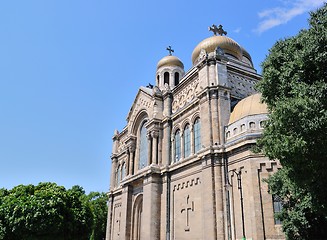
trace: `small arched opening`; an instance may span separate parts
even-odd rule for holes
[[[174,77],[174,84],[176,87],[179,83],[179,73],[177,72],[175,72]]]
[[[169,74],[170,73],[166,72],[164,74],[164,84],[168,84],[169,86]]]

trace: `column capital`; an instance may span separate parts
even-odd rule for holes
[[[112,162],[118,163],[116,162],[118,162],[118,158],[116,154],[114,154],[111,156]]]
[[[135,152],[136,148],[136,144],[134,142],[132,143],[128,146],[128,152]]]
[[[159,131],[157,130],[153,130],[152,132],[151,130],[151,134],[152,138],[158,138],[159,136]]]

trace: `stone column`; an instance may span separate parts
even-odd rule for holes
[[[129,175],[133,175],[134,173],[134,166],[135,150],[135,144],[131,144],[133,145],[129,146],[130,158],[129,156],[130,162]]]
[[[149,133],[147,134],[148,144],[148,166],[151,165],[152,161],[152,140],[151,133]]]
[[[143,187],[143,206],[144,206],[143,210],[142,225],[141,229],[142,233],[141,232],[142,239],[151,240],[160,240],[160,235],[161,215],[160,217],[161,209],[160,199],[161,189],[161,183],[160,174],[152,174],[144,178]]]
[[[131,207],[132,209],[132,187],[128,185],[127,185],[123,187],[121,196],[122,206],[121,210],[120,227],[120,232],[119,239],[130,239],[131,229],[131,220],[130,222],[132,212]]]
[[[158,140],[159,132],[157,131],[153,131],[151,132],[152,142],[152,163],[157,165],[158,163]]]
[[[162,132],[159,132],[158,141],[158,164],[161,165],[162,163]]]
[[[207,187],[202,187],[201,193],[202,199],[206,200],[202,202],[202,208],[203,212],[202,219],[202,239],[218,239],[216,233],[216,222],[215,199],[214,195],[215,191],[213,180],[214,182],[214,178],[212,170],[212,161],[211,156],[207,156],[206,158],[202,159],[202,184]]]
[[[193,128],[194,130],[193,123],[190,127],[190,132],[191,146],[191,155],[195,153],[194,146],[194,135]]]
[[[110,193],[108,196],[108,212],[107,219],[106,234],[106,238],[104,239],[109,240],[111,240],[111,237],[113,216],[112,211],[113,213],[113,202],[114,200],[112,195]]]
[[[220,134],[219,136],[220,130],[219,122],[218,109],[218,93],[216,90],[212,90],[214,91],[211,91],[211,110],[212,116],[211,129],[213,129],[212,134],[213,143],[222,144],[222,143],[219,138],[220,138]]]
[[[128,176],[130,171],[129,172],[130,160],[130,152],[128,147],[126,150],[127,155],[126,168],[126,176]]]
[[[180,133],[181,142],[180,140],[181,145],[181,149],[180,147],[181,151],[181,156],[179,160],[181,160],[185,158],[184,153],[184,130],[180,132]]]
[[[116,178],[116,174],[117,162],[118,160],[116,156],[113,156],[112,159],[111,174],[111,181],[110,185],[112,187],[110,187],[112,191],[115,188],[116,184],[115,182]]]

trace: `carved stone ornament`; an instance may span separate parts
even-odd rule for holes
[[[198,90],[197,90],[199,81],[200,80],[196,79],[192,81],[192,83],[187,86],[180,92],[176,94],[175,99],[172,104],[172,112],[174,113],[179,109],[183,107],[188,103],[192,101],[195,97]]]
[[[171,90],[169,84],[165,83],[164,86],[167,92],[170,92]]]
[[[185,199],[186,204],[182,204],[181,213],[182,215],[184,212],[185,216],[185,225],[184,230],[186,231],[190,231],[190,212],[193,212],[194,210],[194,201],[190,201],[190,197],[188,194],[187,197]]]
[[[153,89],[153,95],[156,96],[162,96],[162,92],[159,88],[158,86],[154,86]]]
[[[206,51],[204,50],[206,49],[201,49],[201,50],[198,57],[196,62],[198,62],[202,61],[202,60],[207,58],[207,56],[208,56]]]
[[[223,49],[218,46],[215,51],[216,55],[224,55],[225,53]]]
[[[254,80],[244,77],[240,75],[234,74],[230,74],[229,72],[228,77],[228,81],[230,82],[231,88],[231,94],[237,96],[241,98],[243,98],[255,92],[254,87],[254,86],[256,82]]]

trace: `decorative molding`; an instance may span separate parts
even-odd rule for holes
[[[270,161],[262,162],[260,163],[258,167],[259,172],[260,171],[265,170],[268,172],[275,171],[273,170],[281,169],[282,167],[279,161],[277,160],[268,160]]]
[[[197,178],[186,181],[183,182],[175,185],[174,184],[173,191],[177,191],[185,188],[191,187],[196,185],[201,184],[200,178],[198,176]]]
[[[199,79],[195,79],[187,86],[181,91],[175,95],[174,100],[172,104],[172,112],[174,113],[179,109],[183,107],[188,103],[192,101],[196,96],[198,85],[199,87]]]
[[[254,80],[249,78],[244,77],[244,76],[232,73],[228,73],[228,80],[230,84],[231,90],[231,94],[238,97],[243,98],[250,95],[255,92],[254,85],[255,85],[257,81]]]
[[[122,203],[116,203],[114,206],[114,208],[118,208],[122,206]]]

